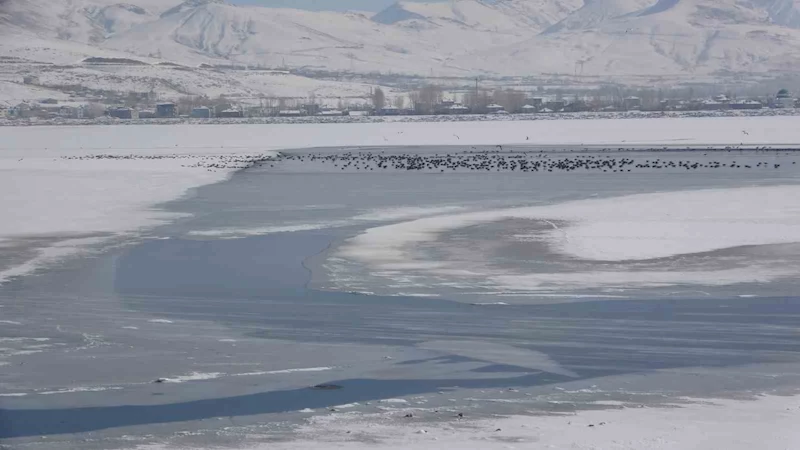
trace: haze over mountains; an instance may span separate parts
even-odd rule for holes
[[[6,0],[0,3],[0,55],[70,65],[90,56],[134,58],[146,62],[170,62],[189,66],[234,64],[275,68],[299,68],[366,73],[372,72],[465,77],[525,76],[529,75],[580,76],[623,80],[633,77],[663,77],[686,80],[712,80],[716,77],[771,77],[800,68],[800,0],[457,0],[441,3],[399,2],[376,14],[360,12],[320,12],[232,5],[219,0]]]

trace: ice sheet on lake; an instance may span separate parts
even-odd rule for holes
[[[216,372],[208,373],[194,372],[189,374],[180,376],[160,378],[163,382],[172,383],[181,383],[193,381],[197,381],[210,380],[214,379],[219,378],[226,374]]]
[[[422,250],[444,233],[472,226],[514,219],[530,220],[532,226],[541,223],[551,224],[548,228],[533,235],[552,250],[574,260],[625,263],[660,259],[745,246],[759,246],[800,242],[800,207],[796,201],[800,194],[800,185],[719,189],[641,194],[612,198],[596,198],[551,205],[441,215],[372,228],[347,241],[334,256],[363,264],[372,272],[395,280],[412,279],[414,275],[437,275],[441,279],[480,282],[484,287],[528,291],[569,288],[607,288],[678,285],[682,284],[717,285],[768,281],[797,274],[797,269],[777,261],[772,264],[754,264],[747,267],[721,268],[700,270],[683,268],[670,264],[655,270],[636,270],[612,268],[587,272],[541,273],[488,272],[476,266],[432,257]]]
[[[323,221],[308,223],[291,223],[259,227],[220,228],[205,230],[194,230],[189,233],[190,236],[213,238],[237,238],[282,233],[288,233],[344,227],[365,222],[392,222],[422,217],[426,217],[451,213],[466,209],[460,206],[442,206],[440,207],[402,207],[377,209],[342,220]]]
[[[247,125],[104,126],[5,127],[0,145],[0,211],[14,211],[0,222],[0,240],[6,241],[22,236],[68,236],[76,234],[120,234],[133,233],[175,219],[176,215],[155,209],[158,204],[179,198],[193,188],[223,180],[231,174],[231,169],[212,170],[190,166],[202,157],[260,153],[278,150],[320,147],[455,145],[504,145],[511,144],[544,145],[659,145],[679,142],[686,145],[776,145],[800,142],[800,132],[794,117],[731,117],[696,119],[603,119],[588,121],[555,120],[551,121],[498,122]],[[196,159],[145,159],[63,160],[61,156],[84,156],[100,154],[144,156],[185,155]],[[29,273],[31,268],[14,274]]]
[[[450,341],[438,340],[440,341],[427,341],[417,345],[419,348],[461,356],[493,363],[513,366],[562,375],[569,377],[579,377],[576,373],[562,366],[544,353],[537,351],[507,345],[481,341],[466,340]]]

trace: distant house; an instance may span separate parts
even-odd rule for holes
[[[386,106],[382,108],[377,112],[381,115],[392,116],[396,116],[400,114],[400,110],[397,108],[393,106]]]
[[[210,108],[206,107],[198,107],[192,109],[190,116],[192,118],[206,119],[211,118],[211,112]]]
[[[81,119],[85,117],[85,108],[82,106],[77,107],[69,106],[61,106],[57,112],[58,116],[62,118],[75,119]]]
[[[522,112],[525,113],[534,113],[536,112],[538,108],[536,106],[529,104],[525,104],[521,109]]]
[[[777,94],[775,100],[775,107],[780,108],[793,108],[796,102],[787,89],[781,89]]]
[[[730,105],[728,102],[722,102],[717,100],[711,99],[713,100],[704,100],[701,104],[701,110],[708,110],[712,111],[729,109]]]
[[[153,119],[157,118],[157,116],[156,112],[151,110],[146,110],[148,111],[139,111],[139,118],[142,119]]]
[[[307,115],[315,115],[319,113],[320,109],[320,105],[313,103],[311,104],[306,104],[301,107],[301,108],[305,113]]]
[[[505,111],[503,106],[494,103],[486,106],[486,109],[488,113],[497,113],[501,111]]]
[[[459,104],[453,104],[447,110],[449,114],[467,114],[470,110],[469,108],[463,105]]]
[[[124,120],[137,119],[139,118],[137,111],[131,108],[113,108],[108,111],[108,115],[115,118]]]
[[[628,96],[623,101],[623,108],[627,110],[637,110],[641,109],[642,102],[640,97],[632,96]]]
[[[745,100],[741,101],[735,101],[730,104],[731,109],[740,110],[745,110],[762,109],[763,105],[761,102],[753,100]]]
[[[304,111],[300,110],[282,110],[278,111],[278,116],[283,117],[296,117],[305,116]]]
[[[220,118],[240,118],[244,117],[244,115],[242,111],[237,109],[225,109],[216,115]]]
[[[23,102],[9,109],[8,115],[14,118],[27,118],[32,116],[32,110],[31,106],[27,103]]]
[[[566,104],[567,103],[563,100],[554,100],[552,101],[548,101],[548,102],[544,104],[545,108],[551,110],[548,112],[556,112],[561,111],[565,108]]]
[[[173,103],[164,103],[156,105],[156,116],[159,118],[171,118],[177,116],[177,105]]]
[[[329,116],[327,117],[334,116],[342,116],[346,114],[343,111],[339,110],[323,110],[319,112],[318,111],[317,116]]]

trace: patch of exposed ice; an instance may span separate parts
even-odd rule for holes
[[[224,228],[209,230],[193,230],[188,235],[200,237],[242,237],[281,233],[287,233],[316,230],[339,227],[349,225],[350,222],[340,221],[334,222],[325,222],[264,227],[244,228]]]
[[[65,239],[57,242],[45,248],[37,249],[36,256],[26,262],[0,272],[0,284],[8,280],[18,277],[34,273],[38,268],[50,265],[78,256],[88,253],[90,248],[110,241],[108,237],[92,237],[90,238],[85,238]]]
[[[360,406],[359,403],[347,403],[349,404],[344,404],[335,406],[332,408],[337,409],[347,409],[354,408]]]
[[[112,390],[120,390],[124,388],[117,386],[110,386],[106,387],[100,386],[95,387],[81,387],[69,388],[47,391],[41,391],[36,394],[43,395],[52,395],[73,393],[92,392],[102,392]]]
[[[191,373],[191,374],[174,377],[166,377],[159,379],[164,382],[171,383],[180,383],[194,381],[199,381],[215,379],[220,378],[226,374],[215,372],[208,373],[196,372]]]
[[[577,379],[577,374],[571,370],[564,367],[545,353],[513,346],[482,341],[466,340],[450,341],[441,340],[437,341],[426,341],[417,345],[419,348],[481,360],[499,364],[509,365],[557,374]]]
[[[380,403],[401,404],[407,404],[408,402],[407,400],[398,398],[391,398],[389,399],[384,399],[380,400]]]
[[[406,207],[400,207],[377,209],[354,217],[355,220],[366,221],[384,222],[405,220],[415,218],[441,215],[464,211],[466,208],[462,206],[417,207],[411,206]]]
[[[21,337],[15,337],[13,338],[0,338],[0,342],[22,342],[27,341],[42,342],[46,342],[50,340],[50,338],[43,338]]]
[[[173,321],[166,319],[151,319],[147,322],[153,323],[170,324],[174,323]]]
[[[438,297],[442,296],[440,294],[432,293],[415,293],[403,292],[399,292],[395,294],[392,294],[392,296],[403,297],[411,297],[432,298]]]
[[[309,368],[304,368],[288,369],[268,371],[263,371],[244,373],[237,374],[233,374],[233,376],[255,376],[264,375],[287,374],[291,373],[314,372],[319,372],[332,370],[336,369],[333,367],[313,367]]]

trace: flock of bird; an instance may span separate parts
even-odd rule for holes
[[[217,155],[196,155],[174,154],[141,155],[133,154],[90,154],[92,155],[69,156],[63,156],[62,159],[69,160],[189,160],[193,162],[192,164],[185,164],[180,167],[201,168],[211,171],[235,169],[244,169],[256,166],[263,166],[264,164],[275,160],[274,155],[270,154],[239,154]]]
[[[326,165],[339,171],[364,171],[387,170],[436,172],[441,173],[457,171],[488,172],[554,172],[595,171],[615,173],[628,172],[637,169],[664,169],[687,170],[731,168],[729,169],[757,169],[766,168],[777,169],[781,167],[780,163],[764,161],[755,161],[717,160],[709,158],[701,160],[677,160],[666,158],[635,159],[626,155],[622,156],[584,154],[578,155],[573,154],[516,152],[506,153],[494,151],[436,154],[412,153],[388,153],[367,151],[367,152],[318,153],[303,154],[281,153],[275,160]]]
[[[557,172],[592,171],[616,173],[625,173],[640,169],[658,170],[739,169],[779,169],[782,164],[776,158],[771,161],[756,161],[748,157],[722,159],[710,157],[711,151],[703,154],[703,158],[691,159],[674,159],[650,154],[648,159],[636,158],[624,152],[610,153],[585,153],[505,151],[500,146],[492,150],[476,150],[439,154],[410,152],[398,153],[388,153],[380,151],[370,151],[331,153],[295,153],[207,155],[165,154],[150,155],[111,153],[61,157],[68,160],[188,160],[192,162],[181,167],[201,168],[211,171],[262,167],[268,164],[273,167],[282,161],[317,164],[341,171],[373,171],[377,170],[420,171],[441,173],[458,171],[483,172]],[[769,151],[772,156],[790,155],[791,151]],[[767,152],[755,150],[756,154]]]

